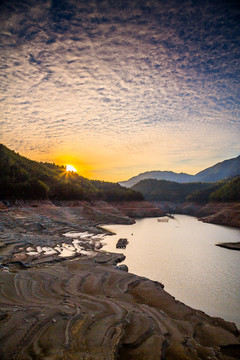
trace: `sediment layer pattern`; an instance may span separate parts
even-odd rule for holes
[[[239,349],[239,343],[235,326],[220,319],[212,318],[177,301],[163,290],[162,284],[117,270],[111,265],[102,265],[92,259],[71,260],[49,266],[33,268],[14,273],[5,271],[1,271],[1,319],[0,358],[4,360],[15,359],[19,360],[42,359],[103,359],[107,360],[116,359],[232,359],[226,353],[230,348]]]
[[[102,222],[108,223],[115,218],[116,222],[130,223],[134,221],[110,205],[99,203],[93,205],[73,202],[68,204],[36,203],[26,203],[2,209],[0,215],[0,354],[0,360],[129,360],[133,359],[146,360],[186,360],[208,359],[231,360],[240,358],[240,350],[239,333],[234,324],[218,318],[212,318],[202,312],[191,308],[176,300],[164,290],[162,284],[116,269],[116,264],[124,260],[125,255],[108,253],[99,250],[92,239],[82,238],[81,242],[86,252],[77,253],[67,259],[56,254],[38,253],[27,248],[62,246],[66,242],[70,245],[73,239],[62,236],[64,232],[86,232],[101,236],[105,231],[96,226]],[[132,209],[134,204],[128,204],[125,208]],[[83,255],[91,249],[91,255]],[[146,212],[143,205],[142,213]]]

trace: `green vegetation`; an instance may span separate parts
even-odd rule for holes
[[[226,202],[239,201],[240,199],[240,175],[232,180],[227,182],[220,187],[220,188],[213,192],[210,196],[210,201]]]
[[[222,180],[215,183],[205,183],[200,182],[190,183],[180,183],[163,180],[147,179],[141,181],[131,188],[142,193],[147,201],[170,201],[177,202],[175,201],[183,202],[187,201],[201,204],[205,204],[209,202],[232,202],[240,200],[240,176],[234,178]]]
[[[239,201],[240,199],[240,176],[237,177],[233,179],[228,179],[220,181],[214,184],[208,188],[204,190],[202,190],[195,192],[187,197],[187,201],[197,202],[197,203],[218,202],[230,202]]]
[[[43,163],[30,160],[20,155],[0,144],[0,199],[45,199],[68,200],[92,200],[96,199],[108,201],[114,201],[143,200],[143,195],[147,200],[166,201],[188,201],[205,204],[210,201],[217,202],[231,202],[240,200],[240,176],[234,178],[222,180],[215,183],[196,182],[192,183],[180,183],[164,180],[146,179],[139,182],[131,188],[126,188],[116,183],[106,182],[95,180],[90,180],[72,172],[66,172],[65,167],[49,163]]]
[[[192,183],[181,183],[173,182],[165,180],[146,179],[141,181],[135,185],[131,188],[142,193],[146,199],[152,201],[152,200],[161,201],[179,201],[184,202],[187,196],[196,191],[201,189],[205,189],[209,187],[210,183],[198,183],[200,182]]]
[[[198,190],[189,195],[186,199],[187,201],[196,203],[201,204],[209,203],[211,194],[213,193],[221,187],[222,186],[218,183],[214,183],[208,187],[207,188],[202,190]]]
[[[143,200],[142,194],[136,191],[122,187],[118,184],[94,180],[90,180],[72,172],[67,173],[64,166],[58,166],[54,164],[46,163],[42,163],[30,160],[20,155],[0,144],[0,199],[46,199],[71,200],[89,200],[100,199],[108,201],[135,200]]]

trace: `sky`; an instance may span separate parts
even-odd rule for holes
[[[169,170],[194,174],[216,163],[240,155],[240,6],[237,1],[180,0],[116,0],[18,1],[3,1],[0,10],[0,142],[23,155],[35,160],[73,165],[81,175],[94,179],[113,181],[125,180],[144,171],[157,170]]]

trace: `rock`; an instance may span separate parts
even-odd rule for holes
[[[144,360],[167,359],[204,359],[227,360],[240,358],[240,350],[239,333],[234,325],[217,318],[212,318],[200,311],[191,308],[176,300],[153,281],[123,271],[115,270],[112,265],[99,264],[90,259],[77,259],[54,264],[19,271],[17,279],[10,273],[0,272],[1,284],[6,291],[2,292],[1,299],[1,304],[4,310],[0,317],[1,334],[0,339],[0,360],[16,359],[25,360],[27,353],[33,359],[41,358],[45,359],[47,353],[52,360],[63,359],[140,359]],[[63,296],[67,297],[67,304],[63,303]],[[14,309],[12,303],[13,299],[16,304]],[[34,306],[28,306],[34,301]],[[127,267],[122,264],[120,268]],[[21,288],[21,296],[18,295]],[[21,351],[18,350],[21,343]],[[26,320],[26,313],[29,324]]]
[[[102,248],[103,246],[103,244],[99,241],[100,242],[96,242],[95,245],[95,250],[98,250]]]
[[[116,254],[100,251],[89,257],[78,257],[71,259],[44,257],[37,261],[29,256],[22,262],[14,246],[22,247],[55,246],[66,240],[61,234],[68,231],[84,231],[95,227],[96,235],[100,231],[96,227],[96,223],[109,223],[113,219],[118,223],[132,220],[114,207],[103,204],[90,204],[86,202],[76,202],[67,204],[63,202],[59,205],[44,203],[44,209],[40,201],[38,207],[32,207],[26,202],[19,202],[19,206],[12,206],[10,211],[0,211],[1,225],[5,233],[4,241],[8,238],[15,249],[9,248],[8,257],[0,259],[2,265],[9,263],[10,271],[0,271],[1,294],[0,331],[0,360],[44,359],[48,358],[53,360],[62,359],[139,359],[144,360],[167,359],[208,359],[221,360],[240,359],[240,351],[239,332],[234,324],[219,318],[213,318],[178,301],[164,290],[162,284],[127,272],[127,265],[117,265],[126,258],[123,254]],[[38,231],[37,222],[43,215],[50,233]],[[119,205],[129,209],[135,204]],[[85,218],[83,208],[90,209]]]
[[[37,223],[37,226],[39,230],[46,230],[46,226],[41,223]]]
[[[125,249],[127,244],[128,244],[128,240],[125,238],[120,238],[117,243],[116,246],[116,248],[121,248]]]
[[[6,200],[2,200],[1,202],[7,207],[10,207],[11,206],[10,202]]]
[[[128,272],[128,266],[124,264],[120,264],[122,265],[115,266],[115,269],[120,270],[127,272]]]
[[[0,311],[0,321],[5,319],[6,317],[7,319],[8,314],[2,311]]]
[[[240,242],[230,242],[232,243],[228,242],[230,243],[219,243],[215,245],[221,247],[232,250],[236,250],[240,251]]]

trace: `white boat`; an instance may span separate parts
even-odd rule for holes
[[[168,222],[169,220],[169,218],[164,217],[162,218],[158,218],[157,221],[160,222]]]

